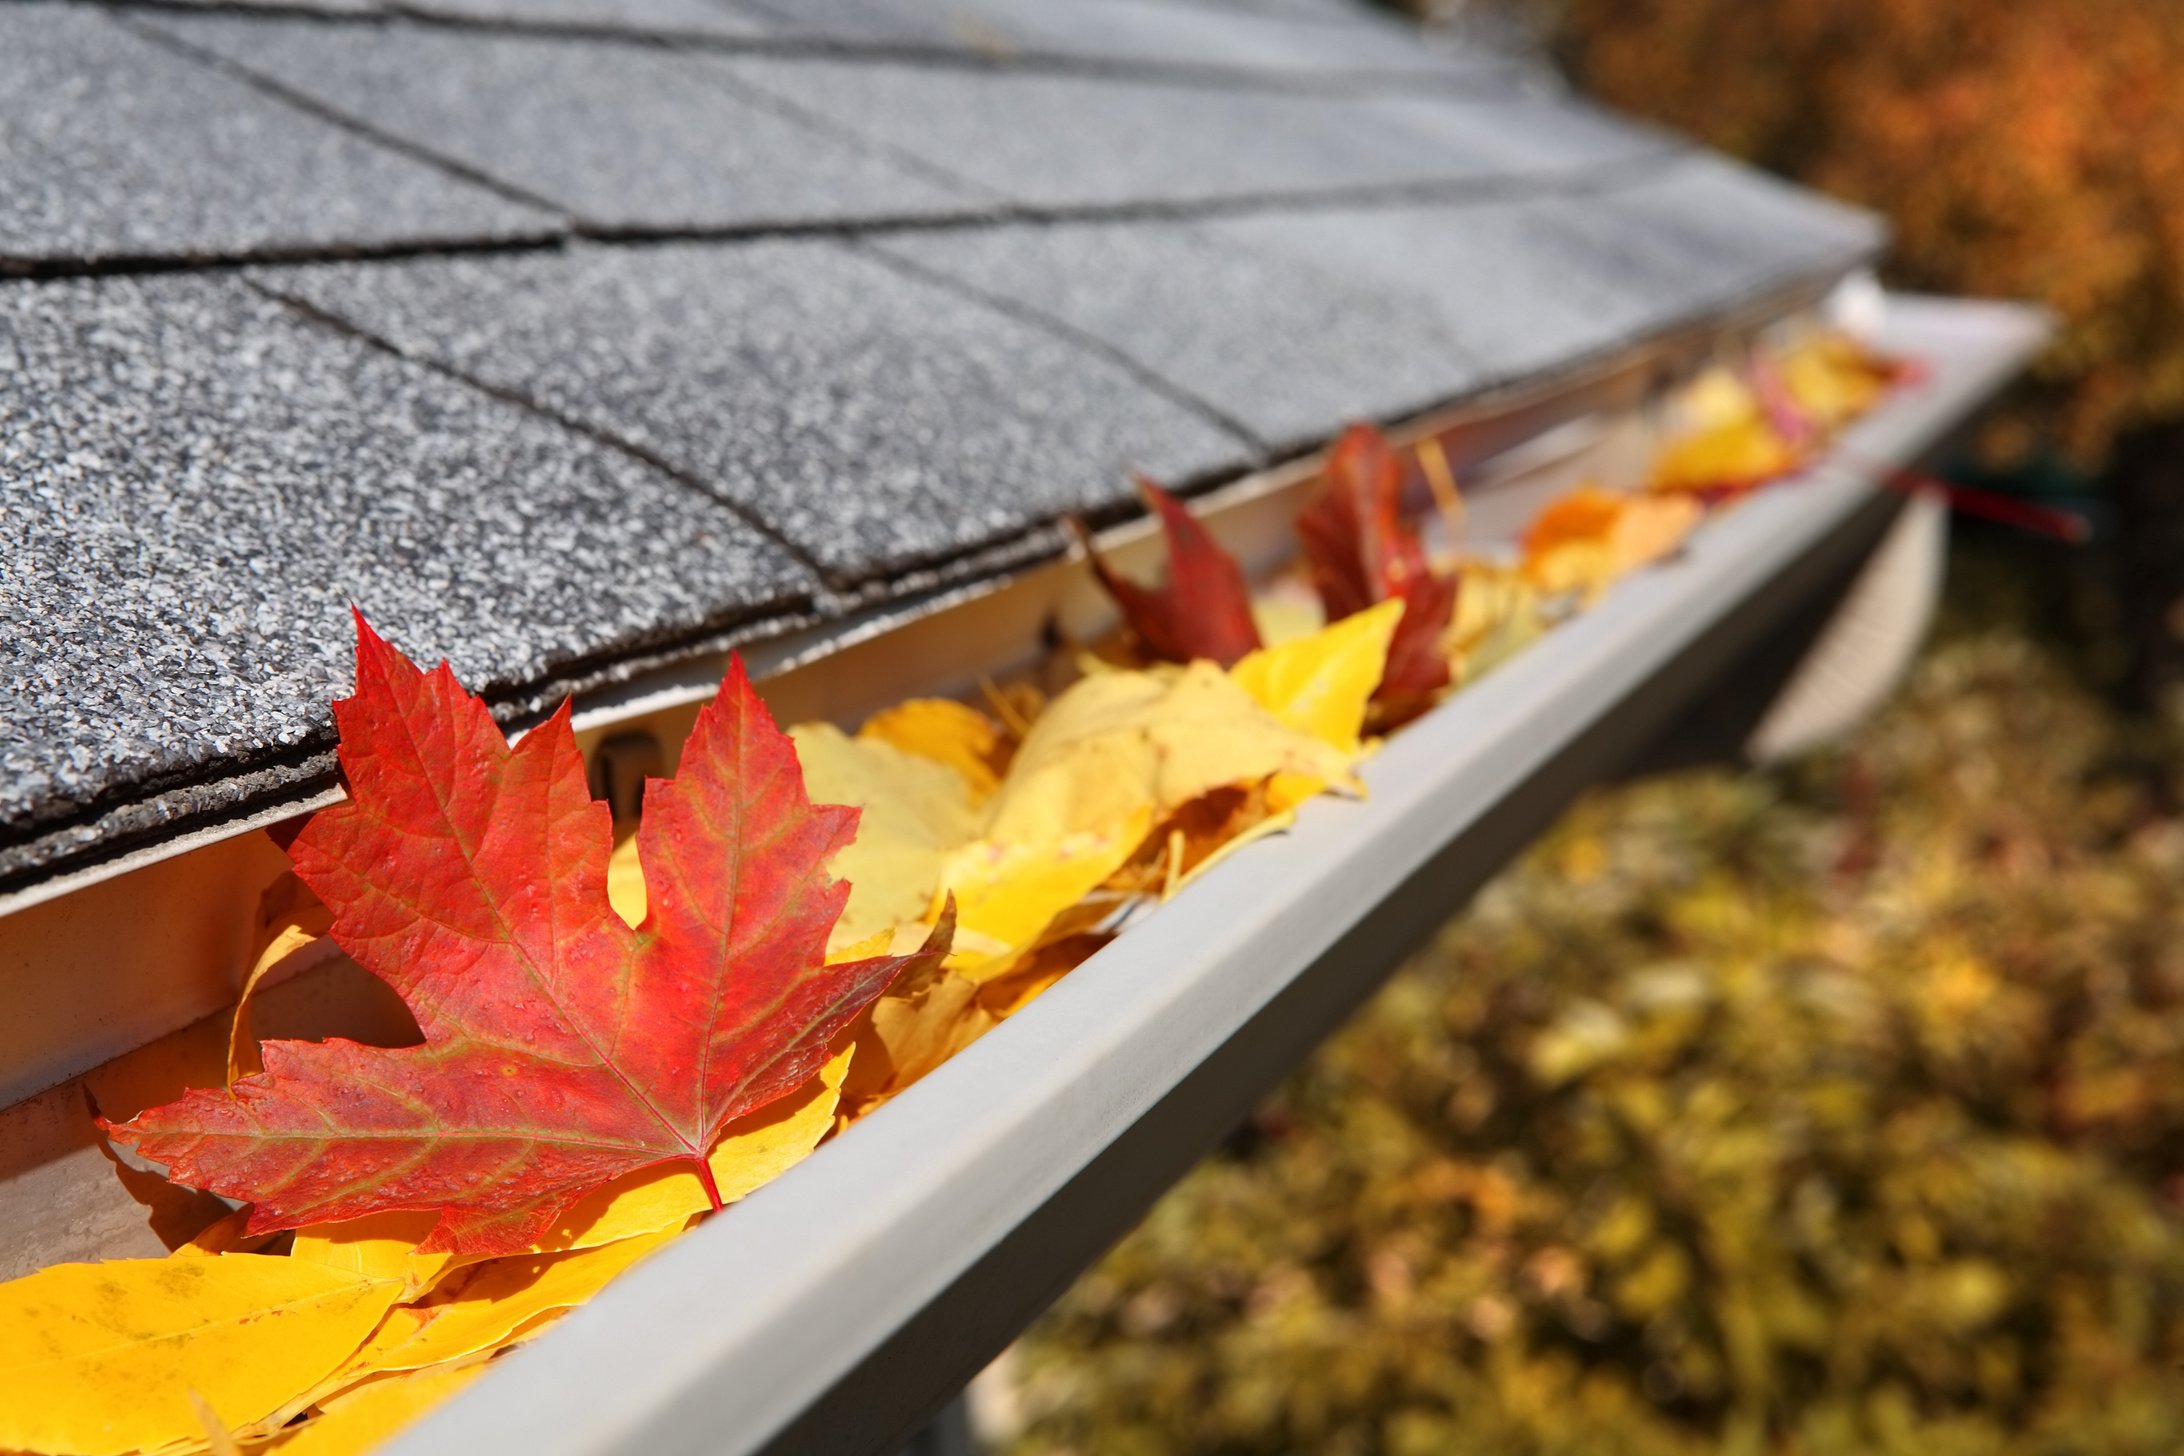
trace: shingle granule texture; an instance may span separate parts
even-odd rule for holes
[[[822,134],[738,97],[717,69],[652,45],[494,35],[402,24],[368,28],[177,14],[143,22],[283,85],[344,116],[566,210],[597,227],[690,230],[970,212],[991,199],[890,162],[857,143]]]
[[[923,0],[749,0],[772,13],[787,35],[847,42],[911,44],[986,55],[1020,53],[1112,64],[1138,63],[1177,68],[1255,71],[1275,76],[1480,77],[1495,69],[1478,58],[1424,43],[1408,25],[1358,10],[1329,7],[1285,14],[1282,7],[1176,4],[1169,0],[953,0],[942,6]]]
[[[768,522],[847,586],[1050,528],[1061,515],[1125,505],[1130,467],[1171,479],[1247,464],[1249,446],[1102,357],[831,241],[577,249],[566,254],[266,271],[266,284],[431,361],[638,447]]]
[[[42,2],[0,5],[0,261],[262,254],[313,248],[468,242],[550,234],[558,220],[383,147],[165,50],[89,8]]]
[[[979,291],[1038,310],[1112,347],[1246,428],[1269,446],[1284,447],[1323,437],[1350,419],[1399,414],[1450,397],[1488,372],[1449,329],[1406,290],[1377,286],[1303,258],[1248,246],[1207,220],[1190,222],[1128,221],[898,234],[874,246]],[[1361,220],[1346,213],[1333,215],[1353,229]]]
[[[1438,45],[1363,0],[272,0],[0,3],[0,894],[197,829],[288,811],[333,780],[328,702],[349,684],[352,602],[415,654],[446,655],[510,723],[577,692],[1021,567],[1062,550],[1061,517],[1133,512],[1132,468],[1188,489],[1318,445],[1351,418],[1390,420],[1557,378],[1637,342],[1825,285],[1878,250],[1873,222],[1576,101],[1479,25]]]
[[[1326,437],[1350,418],[1400,418],[1471,391],[1573,363],[1827,267],[1849,267],[1872,251],[1878,237],[1863,219],[1726,164],[1687,158],[1587,196],[1159,222],[1106,222],[898,234],[875,245],[965,286],[1051,316],[1136,361],[1279,449]]]
[[[713,39],[747,39],[771,34],[779,27],[759,9],[729,0],[402,0],[395,8],[420,14],[594,34],[611,33],[658,36],[683,36]]]
[[[995,70],[973,71],[785,57],[726,55],[708,58],[748,85],[802,105],[862,136],[889,144],[1025,204],[1046,207],[1169,205],[1459,185],[1523,178],[1538,186],[1554,176],[1640,160],[1669,149],[1667,142],[1540,98],[1484,95],[1440,97],[1359,96],[1200,86],[1188,83]]]
[[[328,741],[330,701],[351,685],[351,603],[422,661],[448,656],[468,685],[505,694],[582,669],[586,660],[697,632],[809,596],[811,578],[727,511],[630,457],[298,315],[234,278],[167,277],[13,285],[0,297],[0,515],[0,832],[14,838],[48,820],[154,787],[230,774]]]

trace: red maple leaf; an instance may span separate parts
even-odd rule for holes
[[[1450,682],[1449,664],[1439,645],[1456,605],[1457,578],[1433,573],[1421,540],[1401,519],[1402,468],[1394,451],[1377,429],[1361,424],[1348,427],[1328,457],[1323,493],[1298,517],[1297,529],[1313,583],[1329,620],[1339,620],[1385,600],[1399,599],[1406,603],[1375,698],[1384,704],[1414,702],[1428,697]]]
[[[350,801],[316,815],[291,848],[297,872],[333,911],[332,939],[404,997],[425,1037],[422,1046],[383,1050],[345,1041],[265,1043],[264,1070],[225,1089],[198,1089],[108,1131],[189,1184],[252,1202],[250,1229],[260,1232],[405,1208],[441,1214],[424,1247],[487,1256],[529,1247],[578,1196],[631,1171],[666,1164],[689,1165],[719,1204],[705,1157],[728,1121],[786,1094],[817,1071],[831,1043],[904,968],[943,956],[953,927],[945,918],[920,953],[827,966],[824,947],[849,890],[823,867],[855,833],[857,810],[809,803],[793,745],[772,721],[737,660],[691,732],[677,777],[648,784],[639,843],[650,908],[641,927],[626,926],[607,899],[610,810],[590,797],[566,706],[514,747],[445,664],[425,675],[358,618],[357,694],[334,705]]]
[[[1176,498],[1151,481],[1139,476],[1135,484],[1160,521],[1168,551],[1168,578],[1158,587],[1141,586],[1109,567],[1080,526],[1079,533],[1094,573],[1120,608],[1127,626],[1150,655],[1170,662],[1212,661],[1226,669],[1261,646],[1241,566]]]

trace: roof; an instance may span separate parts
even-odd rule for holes
[[[1236,476],[1324,440],[1349,418],[1392,420],[1557,372],[1869,257],[1880,241],[1873,221],[1597,111],[1493,51],[1437,44],[1346,0],[317,0],[270,8],[4,3],[0,8],[0,615],[0,891],[311,795],[333,781],[329,701],[349,690],[352,602],[414,656],[444,656],[510,720],[655,666],[1019,566],[1062,550],[1061,517],[1126,514],[1128,468],[1189,488]]]

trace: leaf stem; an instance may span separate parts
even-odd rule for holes
[[[724,1207],[713,1172],[707,1158],[700,1157],[694,1160],[694,1166],[703,1189],[709,1199],[712,1211],[718,1212]]]

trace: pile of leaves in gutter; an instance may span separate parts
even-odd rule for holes
[[[238,1205],[184,1232],[171,1258],[54,1266],[0,1287],[0,1449],[92,1456],[246,1450],[301,1456],[368,1449],[669,1239],[769,1180],[1027,1003],[1109,939],[1126,913],[1159,900],[1320,793],[1358,793],[1355,769],[1374,741],[1640,566],[1673,553],[1705,509],[1781,477],[1899,380],[1897,370],[1835,335],[1817,335],[1698,385],[1650,488],[1620,493],[1587,486],[1548,506],[1512,558],[1428,548],[1399,507],[1413,472],[1461,509],[1438,455],[1405,456],[1364,426],[1339,441],[1299,530],[1305,574],[1259,599],[1186,509],[1147,483],[1170,550],[1166,577],[1147,587],[1093,562],[1124,610],[1123,636],[1081,656],[1060,692],[996,688],[987,711],[951,700],[906,701],[849,734],[825,723],[780,730],[737,664],[698,718],[672,777],[650,781],[639,823],[619,826],[590,793],[566,708],[513,746],[446,666],[424,673],[359,618],[356,695],[334,705],[348,800],[311,818],[289,845],[294,872],[267,896],[257,953],[224,1046],[184,1032],[88,1077],[108,1137],[172,1181]],[[250,1031],[258,992],[328,956],[345,955],[401,997],[413,1037],[261,1042]]]
[[[1871,1456],[2152,1456],[2184,1449],[2184,998],[2184,735],[2120,719],[2073,675],[2076,658],[1983,611],[1978,631],[1950,635],[1923,660],[1902,700],[1845,747],[1777,774],[1695,773],[1599,793],[1493,886],[1272,1102],[1248,1132],[1194,1173],[1026,1339],[1013,1360],[1014,1456],[1234,1452]]]

